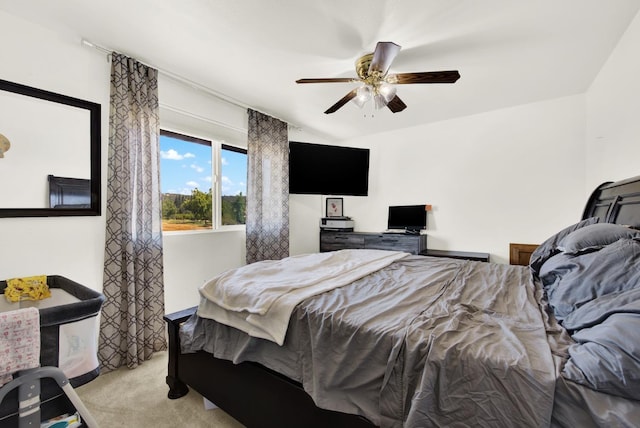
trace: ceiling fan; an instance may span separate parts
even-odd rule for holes
[[[339,82],[356,83],[361,83],[361,86],[351,91],[323,113],[328,114],[333,113],[352,100],[360,107],[373,98],[376,108],[379,109],[387,106],[394,114],[403,110],[408,106],[396,95],[396,84],[435,83],[454,83],[460,78],[458,70],[388,74],[389,67],[402,47],[392,42],[378,42],[373,53],[366,54],[357,59],[355,65],[358,78],[305,78],[297,80],[296,83],[335,83]]]

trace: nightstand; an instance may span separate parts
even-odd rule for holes
[[[529,263],[531,255],[535,250],[539,246],[536,244],[529,244],[509,243],[510,255],[510,265],[522,265],[527,266]]]

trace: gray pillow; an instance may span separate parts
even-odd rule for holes
[[[640,231],[632,229],[626,226],[609,223],[598,223],[583,227],[570,233],[561,240],[558,244],[557,248],[567,254],[576,254],[587,251],[592,251],[597,250],[622,238],[632,238],[640,235]]]
[[[600,218],[596,217],[593,217],[581,221],[565,228],[548,238],[534,250],[530,258],[530,262],[529,266],[533,274],[537,277],[543,263],[555,254],[556,254],[560,251],[557,247],[559,242],[566,236],[575,231],[586,226],[598,223]]]
[[[569,351],[570,356],[563,369],[562,374],[566,378],[595,390],[635,400],[640,400],[640,315],[632,313],[619,313],[612,315],[603,322],[593,327],[581,330],[572,336],[577,343],[570,346]]]

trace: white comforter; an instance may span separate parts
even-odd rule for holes
[[[283,259],[258,262],[225,272],[207,282],[199,289],[201,300],[197,313],[200,317],[213,319],[241,330],[252,336],[270,340],[280,345],[283,344],[291,314],[296,305],[307,298],[347,284],[385,267],[409,254],[403,252],[376,250],[341,250],[341,251],[294,256]]]

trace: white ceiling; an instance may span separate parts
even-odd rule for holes
[[[640,7],[640,0],[268,0],[0,0],[0,9],[54,29],[120,52],[208,87],[246,105],[309,131],[337,140],[391,130],[552,98],[585,92]],[[325,116],[324,111],[356,86],[350,83],[296,85],[295,80],[305,77],[355,77],[354,62],[362,54],[373,51],[378,41],[393,41],[403,47],[390,68],[391,73],[458,69],[462,77],[454,84],[428,85],[399,85],[397,94],[409,107],[396,115],[387,110],[373,111],[371,106],[361,110],[352,102],[333,114]]]

